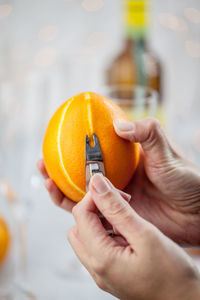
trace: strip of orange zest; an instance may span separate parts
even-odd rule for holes
[[[94,147],[93,132],[93,125],[92,118],[91,103],[91,95],[90,93],[86,93],[85,96],[86,103],[87,107],[88,125],[89,125],[88,128],[88,136],[92,147],[93,145]]]
[[[85,194],[85,192],[73,183],[73,182],[68,174],[63,162],[63,157],[61,147],[61,140],[60,142],[61,136],[61,132],[62,128],[66,113],[68,109],[72,102],[73,102],[74,98],[72,98],[67,104],[62,114],[60,124],[59,124],[57,140],[58,148],[59,159],[60,161],[61,167],[65,175],[67,180],[74,189],[77,190],[80,194],[84,196]]]

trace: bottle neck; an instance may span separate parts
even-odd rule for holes
[[[148,12],[149,0],[122,0],[123,2],[123,11],[124,29],[125,35],[127,40],[131,40],[140,43],[146,40],[147,36],[148,26]]]
[[[136,48],[139,47],[142,49],[147,50],[148,46],[147,40],[146,37],[137,38],[137,39],[132,38],[128,37],[125,37],[125,47],[127,51],[131,51]]]

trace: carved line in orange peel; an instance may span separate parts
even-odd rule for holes
[[[69,100],[65,108],[61,117],[61,119],[58,130],[57,142],[58,146],[58,152],[60,160],[61,167],[66,177],[66,178],[73,188],[83,195],[84,197],[85,193],[85,192],[77,186],[74,184],[69,175],[64,165],[63,161],[63,157],[61,149],[61,144],[60,140],[61,136],[61,132],[62,128],[66,113],[68,109],[72,102],[73,102],[74,98],[72,98],[70,102]]]

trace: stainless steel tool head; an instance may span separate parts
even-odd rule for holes
[[[90,146],[90,143],[88,135],[86,135],[85,146],[85,168],[86,188],[86,193],[88,190],[88,188],[90,180],[93,175],[97,173],[101,174],[105,176],[105,171],[102,154],[99,141],[96,135],[97,134],[93,134],[94,147]]]

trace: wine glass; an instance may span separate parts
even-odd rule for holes
[[[161,119],[159,114],[158,107],[158,93],[154,90],[150,88],[142,86],[117,85],[114,86],[103,86],[97,89],[98,93],[110,99],[120,106],[121,108],[132,121],[139,120],[146,117],[156,117],[160,119],[163,124],[163,119]]]
[[[8,289],[0,292],[8,295],[7,297],[15,295],[15,299],[35,299],[35,296],[30,286],[29,279],[29,267],[27,251],[27,232],[30,218],[37,192],[41,185],[41,180],[36,168],[36,163],[41,152],[41,145],[51,106],[50,90],[50,85],[49,78],[34,72],[23,85],[12,82],[1,82],[0,87],[0,103],[1,109],[0,115],[1,129],[0,134],[1,138],[0,145],[0,179],[1,193],[7,203],[7,207],[9,208],[13,218],[14,224],[13,236],[15,237],[15,245],[14,249],[16,258],[14,262],[15,266],[14,277],[8,293]]]

